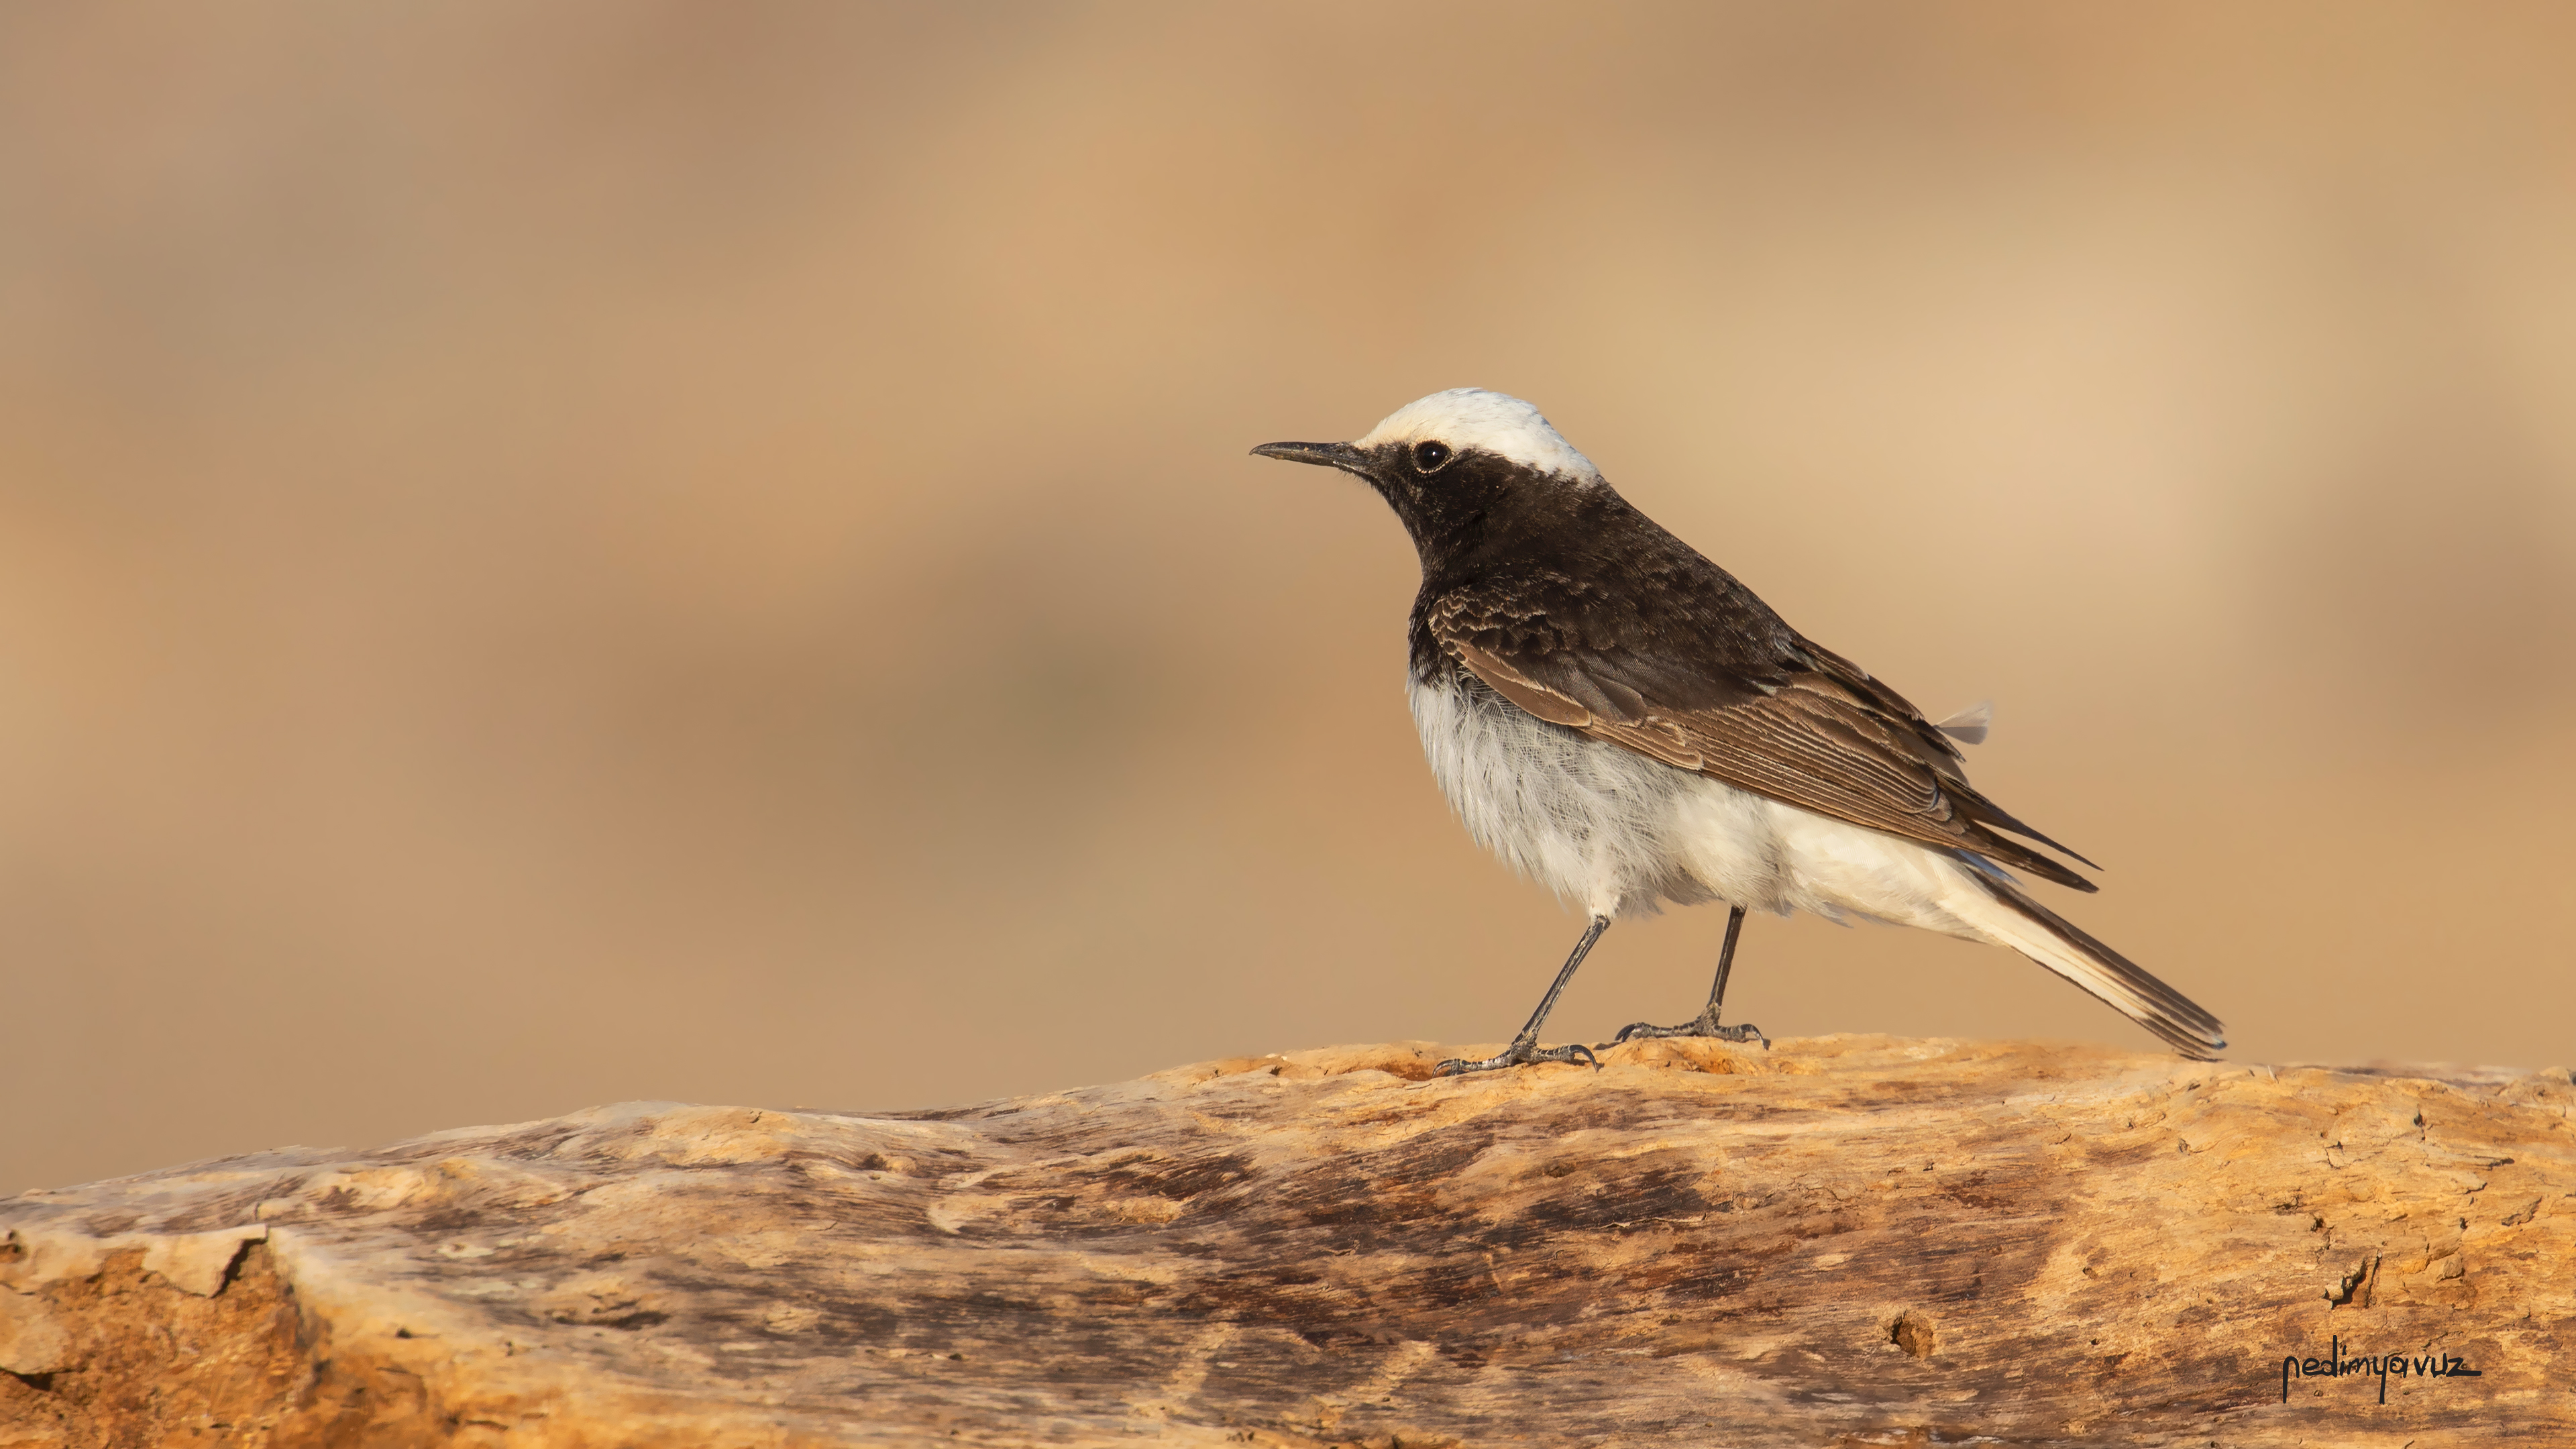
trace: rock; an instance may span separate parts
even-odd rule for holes
[[[1982,1434],[2019,1443],[2576,1443],[2576,1144],[2570,1075],[2247,1067],[2063,1047],[1838,1036],[1749,1048],[1667,1041],[1617,1049],[1599,1074],[1574,1066],[1432,1081],[1442,1049],[1400,1044],[1201,1064],[1127,1083],[946,1111],[873,1115],[642,1103],[423,1138],[360,1154],[289,1149],[0,1201],[0,1444],[535,1445],[968,1444],[1931,1444]]]

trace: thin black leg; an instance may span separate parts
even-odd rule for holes
[[[1739,906],[1731,908],[1728,924],[1705,1013],[1711,1022],[1718,1021],[1724,993],[1730,977],[1732,961],[1746,914],[1745,909]]]
[[[1588,1062],[1598,1071],[1599,1064],[1590,1048],[1577,1044],[1542,1050],[1537,1047],[1539,1029],[1590,950],[1611,923],[1608,917],[1594,917],[1525,1026],[1501,1054],[1479,1061],[1447,1059],[1435,1066],[1435,1076],[1494,1070],[1535,1062]]]
[[[1692,1036],[1714,1038],[1738,1043],[1758,1039],[1767,1050],[1770,1043],[1757,1026],[1745,1024],[1729,1027],[1719,1025],[1721,1005],[1731,971],[1731,965],[1746,912],[1743,906],[1732,907],[1708,1004],[1697,1019],[1674,1026],[1659,1026],[1645,1022],[1634,1023],[1622,1029],[1606,1047],[1634,1040]]]

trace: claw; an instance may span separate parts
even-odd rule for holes
[[[1520,1065],[1554,1062],[1571,1064],[1580,1061],[1599,1071],[1601,1064],[1590,1048],[1581,1044],[1572,1044],[1555,1048],[1539,1049],[1528,1043],[1516,1042],[1496,1056],[1482,1060],[1446,1059],[1435,1065],[1434,1076],[1461,1075],[1473,1072],[1501,1070]]]
[[[1722,1027],[1707,1015],[1691,1022],[1672,1026],[1661,1026],[1647,1022],[1636,1022],[1622,1028],[1611,1042],[1601,1044],[1603,1049],[1637,1040],[1694,1037],[1741,1043],[1758,1040],[1767,1052],[1772,1043],[1757,1026],[1747,1023]]]

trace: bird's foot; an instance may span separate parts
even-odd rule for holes
[[[1634,1023],[1624,1028],[1608,1043],[1602,1044],[1603,1049],[1633,1041],[1663,1038],[1690,1037],[1710,1038],[1735,1043],[1758,1041],[1767,1052],[1772,1043],[1755,1025],[1748,1023],[1720,1026],[1713,1014],[1705,1012],[1692,1022],[1671,1026],[1661,1026],[1645,1022]]]
[[[1434,1069],[1435,1077],[1506,1069],[1518,1065],[1551,1062],[1590,1064],[1597,1072],[1601,1065],[1590,1048],[1580,1044],[1543,1049],[1537,1047],[1534,1036],[1516,1040],[1501,1053],[1483,1060],[1449,1059],[1439,1062]]]

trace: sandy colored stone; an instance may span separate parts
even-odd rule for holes
[[[643,1103],[427,1137],[364,1153],[282,1150],[0,1202],[0,1444],[675,1446],[873,1444],[1730,1444],[1935,1443],[2576,1444],[2576,1175],[2570,1074],[2272,1069],[2062,1047],[1847,1036],[1780,1041],[1772,1052],[1689,1042],[1620,1048],[1602,1073],[1558,1066],[1455,1081],[1427,1079],[1443,1048],[1397,1044],[1202,1064],[1114,1085],[938,1112],[880,1115]],[[2354,1353],[2456,1359],[2479,1376],[2370,1375],[2292,1379],[2282,1403],[2282,1358],[2326,1357],[2334,1339]]]

